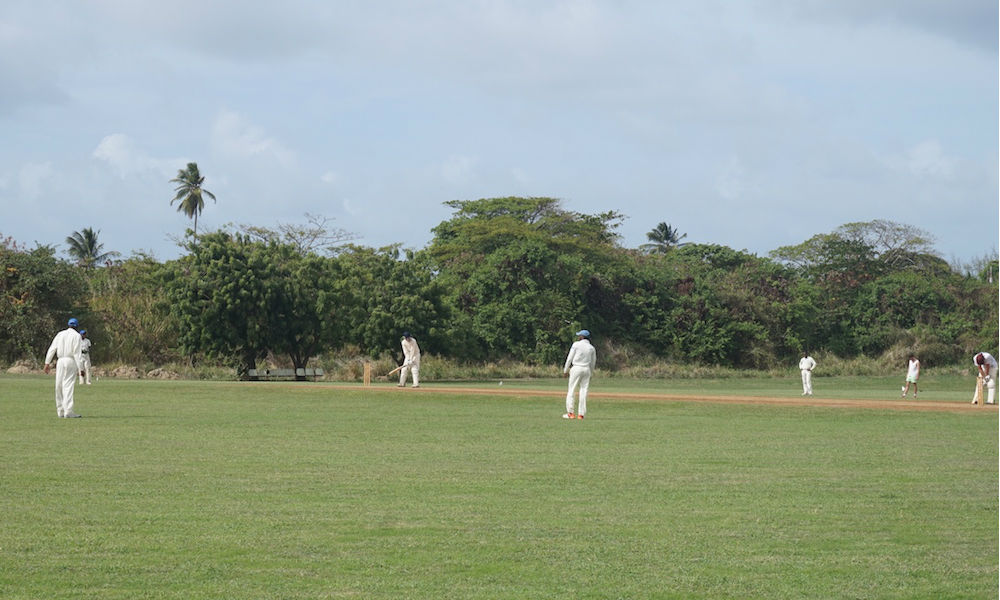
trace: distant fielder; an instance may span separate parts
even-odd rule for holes
[[[813,395],[813,391],[811,379],[813,370],[817,365],[816,361],[807,352],[803,352],[802,358],[800,360],[799,365],[801,376],[803,390],[802,395]]]
[[[917,385],[920,369],[920,361],[915,357],[917,356],[910,354],[907,365],[907,373],[905,379],[905,384],[902,388],[902,397],[905,398],[911,384],[913,387],[913,398],[917,398],[918,389]]]
[[[87,337],[87,332],[84,328],[79,331],[81,338],[81,349],[82,359],[81,370],[79,376],[79,384],[91,385],[91,364],[90,353],[92,344],[91,340]]]
[[[564,368],[564,375],[568,375],[569,379],[566,401],[566,412],[562,417],[566,419],[584,418],[587,410],[586,403],[590,380],[596,365],[596,350],[592,345],[589,338],[591,334],[588,330],[582,330],[576,333],[578,339],[571,347]],[[577,410],[574,415],[574,392],[579,386],[579,398]]]
[[[981,401],[981,386],[985,386],[987,390],[986,404],[994,404],[995,400],[995,390],[996,386],[995,379],[997,374],[998,364],[996,359],[988,353],[984,352],[980,352],[974,356],[974,364],[977,369],[977,390],[971,403],[976,404]]]

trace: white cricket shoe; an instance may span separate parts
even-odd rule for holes
[[[567,413],[562,415],[562,418],[567,419],[574,419],[575,417],[573,413]]]
[[[77,414],[74,412],[69,412],[64,415],[64,418],[81,418],[81,415]]]

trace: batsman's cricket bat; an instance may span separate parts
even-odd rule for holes
[[[388,377],[400,371],[403,367],[403,365],[402,365],[398,367],[386,374],[386,377]]]
[[[975,395],[975,401],[978,405],[983,406],[984,404],[983,396],[984,386],[984,382],[982,377],[977,377],[977,383]]]

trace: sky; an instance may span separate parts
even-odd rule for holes
[[[660,221],[686,234],[688,242],[719,244],[761,255],[852,222],[884,219],[921,228],[933,237],[938,254],[953,264],[995,254],[1000,230],[998,175],[998,3],[994,0],[425,0],[171,0],[2,0],[0,28],[0,234],[28,247],[51,244],[65,257],[66,237],[87,227],[97,230],[104,249],[171,260],[182,253],[177,241],[192,222],[172,202],[177,171],[196,161],[217,201],[206,200],[198,231],[243,224],[271,228],[320,216],[364,246],[423,249],[432,241],[434,227],[454,214],[447,201],[513,196],[558,197],[564,209],[588,215],[615,210],[626,216],[619,230],[623,247],[638,247]]]

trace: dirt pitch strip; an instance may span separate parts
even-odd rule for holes
[[[823,407],[888,410],[972,413],[997,416],[997,405],[982,406],[961,402],[949,402],[896,399],[883,400],[807,397],[742,396],[730,395],[704,395],[661,393],[625,393],[590,391],[588,400],[663,402],[679,402],[723,404],[763,405],[805,407]],[[466,394],[500,396],[565,398],[565,391],[521,388],[498,388],[437,386],[413,388],[401,388],[393,384],[366,386],[330,384],[323,387],[356,391],[360,390],[383,393],[434,394]]]

